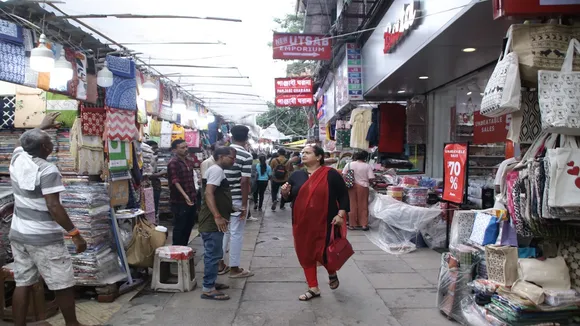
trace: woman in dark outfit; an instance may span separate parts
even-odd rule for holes
[[[300,263],[304,270],[309,290],[300,296],[298,300],[305,301],[321,296],[317,278],[317,265],[320,264],[326,267],[326,250],[330,239],[331,227],[342,225],[345,221],[346,215],[349,210],[349,201],[348,190],[341,175],[334,169],[324,166],[324,150],[317,146],[306,146],[302,152],[302,162],[307,169],[295,171],[290,177],[289,181],[282,186],[282,195],[288,200],[292,201],[292,220],[295,249]],[[330,288],[334,290],[339,287],[339,281],[335,270],[328,270]]]

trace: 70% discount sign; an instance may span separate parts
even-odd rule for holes
[[[464,143],[454,143],[450,144],[446,144],[444,150],[444,164],[445,168],[444,179],[444,185],[443,200],[444,200],[460,204],[464,201],[465,185],[465,171],[467,159],[468,144]]]

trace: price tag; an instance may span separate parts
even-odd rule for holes
[[[460,204],[464,201],[466,175],[465,171],[467,159],[468,145],[467,143],[453,143],[451,144],[446,144],[444,148],[444,183],[443,200],[444,200]]]

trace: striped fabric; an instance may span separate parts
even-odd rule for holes
[[[61,174],[56,166],[40,158],[33,158],[33,160],[39,167],[35,189],[31,191],[21,189],[11,174],[11,180],[15,201],[14,211],[9,238],[11,241],[30,245],[42,246],[56,243],[63,242],[63,228],[55,222],[50,214],[43,196],[64,191]],[[11,164],[12,168],[17,170],[19,166],[13,164],[15,160],[23,151],[22,147],[18,147],[14,151]]]
[[[234,165],[228,169],[225,170],[226,178],[230,184],[232,197],[233,200],[242,200],[241,183],[241,178],[244,177],[251,178],[252,165],[253,161],[252,155],[248,152],[242,147],[238,145],[233,144],[230,146],[236,149],[236,159]]]
[[[106,137],[105,138],[109,140],[128,141],[133,141],[136,137],[138,132],[137,128],[135,124],[135,111],[121,110],[107,107],[106,119],[105,123],[106,127],[105,133]]]

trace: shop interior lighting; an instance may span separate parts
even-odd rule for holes
[[[54,54],[51,50],[46,47],[46,38],[45,34],[41,34],[39,41],[39,46],[31,50],[30,64],[30,68],[38,72],[51,72],[55,65]]]
[[[399,90],[397,93],[401,94],[407,92],[404,90]]]
[[[72,79],[73,75],[73,68],[70,62],[66,60],[64,47],[61,51],[59,59],[55,62],[54,67],[51,73],[51,78],[55,78],[58,82],[63,84]]]
[[[483,91],[481,94],[480,92],[480,96],[484,96],[484,95]]]
[[[470,48],[465,48],[461,51],[468,53],[475,52],[476,50],[476,48],[474,48],[468,47]]]
[[[427,76],[420,76],[419,79],[422,80],[426,80],[430,78]]]
[[[471,91],[467,92],[466,96],[467,95],[468,96],[472,94],[472,93]]]
[[[109,70],[107,66],[107,62],[105,60],[103,68],[98,72],[97,77],[97,85],[105,88],[111,87],[113,84],[113,73]]]
[[[147,80],[143,83],[140,95],[142,99],[149,102],[158,99],[158,97],[159,93],[156,85],[155,85],[148,77]]]

